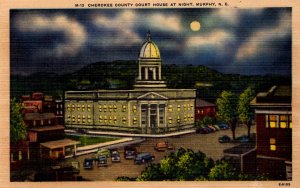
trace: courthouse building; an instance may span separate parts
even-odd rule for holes
[[[147,39],[141,48],[138,60],[138,76],[135,82],[134,89],[130,90],[103,90],[81,91],[65,91],[65,125],[67,130],[82,131],[86,131],[90,130],[97,131],[111,131],[148,134],[158,134],[181,130],[190,128],[194,126],[194,112],[196,92],[194,89],[168,89],[166,84],[161,75],[161,58],[159,49],[155,43],[151,40],[150,34],[148,34]]]

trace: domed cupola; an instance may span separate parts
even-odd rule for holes
[[[148,31],[146,42],[142,45],[139,56],[138,60],[139,64],[138,63],[139,68],[138,77],[136,80],[136,84],[133,86],[137,89],[148,88],[165,88],[166,86],[165,82],[162,80],[161,75],[161,60],[159,48],[157,46],[151,39],[150,31],[149,33]]]
[[[160,53],[158,48],[156,44],[152,41],[151,42],[151,38],[150,31],[147,36],[147,40],[143,45],[140,51],[139,59],[140,58],[154,58],[159,59],[160,57]]]

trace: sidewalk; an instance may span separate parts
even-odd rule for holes
[[[114,136],[131,137],[135,137],[152,138],[162,138],[176,136],[193,133],[195,133],[195,129],[191,129],[187,130],[170,133],[162,134],[140,134],[124,133],[100,131],[93,131],[89,130],[86,132],[87,134],[96,135],[103,135]],[[69,130],[65,129],[65,132],[68,133],[72,133],[76,134],[76,132],[72,130]]]
[[[117,140],[113,141],[96,144],[86,146],[78,147],[76,152],[76,156],[78,156],[95,152],[97,152],[99,148],[113,149],[114,148],[121,147],[127,145],[135,144],[140,143],[146,140],[143,138],[124,138]]]

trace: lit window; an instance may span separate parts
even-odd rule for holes
[[[270,145],[270,149],[271,151],[275,151],[276,149],[276,145]]]
[[[285,115],[280,115],[280,128],[287,128],[287,116]]]
[[[91,111],[91,106],[89,105],[87,105],[87,111]]]
[[[125,112],[126,112],[126,106],[124,104],[122,107],[122,111]]]
[[[133,112],[136,112],[137,110],[137,106],[135,104],[133,107]]]
[[[278,117],[277,115],[267,115],[266,118],[266,127],[271,128],[277,128],[278,126],[278,119],[277,121]]]
[[[187,109],[186,104],[182,105],[184,106],[184,111],[188,110]]]
[[[171,124],[172,124],[172,117],[169,117],[168,119],[168,123]]]
[[[22,160],[22,151],[19,151],[18,154],[18,159],[21,160]]]
[[[125,116],[124,118],[123,116],[122,120],[123,124],[126,124],[126,120],[127,121]]]
[[[115,125],[117,122],[117,118],[118,117],[114,116],[114,121]]]
[[[99,107],[99,112],[102,112],[102,106],[101,105],[97,106]]]
[[[107,116],[104,116],[104,122],[107,123]]]
[[[187,119],[187,116],[185,114],[184,116],[184,120],[186,123]]]
[[[76,105],[72,104],[72,111],[75,111],[75,106]]]
[[[116,112],[117,108],[117,107],[118,106],[114,105],[113,104],[114,112]]]
[[[82,108],[82,112],[86,111],[85,110],[85,105],[83,103]]]
[[[71,111],[71,107],[69,103],[67,106],[67,111]]]
[[[270,138],[270,149],[271,151],[275,151],[276,149],[276,139],[274,138]]]
[[[177,123],[180,123],[181,121],[180,116],[178,116],[177,119]]]
[[[106,105],[103,105],[103,110],[105,113],[107,109]]]
[[[289,128],[292,128],[292,115],[289,115]]]
[[[137,124],[137,118],[135,116],[133,119],[133,124]]]
[[[110,104],[109,108],[109,112],[112,112],[112,106]]]
[[[173,111],[173,109],[172,105],[169,105],[168,107],[168,111],[171,112]]]
[[[99,122],[102,123],[103,121],[101,114],[99,117]]]
[[[78,103],[77,107],[77,111],[80,111],[80,105]]]
[[[177,111],[179,112],[181,110],[181,106],[179,105],[177,105]]]

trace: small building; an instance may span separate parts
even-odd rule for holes
[[[232,165],[242,173],[249,174],[256,174],[256,151],[255,144],[253,143],[245,143],[226,149],[222,152],[224,152],[224,158],[230,160]]]
[[[255,110],[256,131],[257,137],[257,142],[256,146],[257,150],[257,173],[268,174],[271,178],[281,180],[286,179],[291,180],[292,156],[292,118],[291,95],[291,86],[273,86],[268,92],[258,93],[256,97],[251,101],[251,105]]]
[[[196,99],[195,112],[195,120],[201,120],[206,116],[213,118],[215,118],[216,114],[216,105],[207,101],[200,99]]]
[[[60,139],[62,140],[47,141],[49,142],[40,143],[40,154],[41,158],[45,158],[58,159],[66,158],[76,156],[76,145],[80,143],[79,141],[75,141],[70,139]]]

